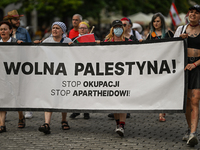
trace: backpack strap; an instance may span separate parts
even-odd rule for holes
[[[132,30],[133,32],[134,37],[136,37],[135,30]]]
[[[180,32],[181,35],[185,26],[183,25],[181,30],[181,34]]]

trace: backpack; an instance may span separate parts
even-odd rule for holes
[[[133,35],[130,36],[130,39],[133,41],[138,41],[137,36],[136,38],[135,30],[133,30]]]

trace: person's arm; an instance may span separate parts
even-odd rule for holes
[[[170,30],[168,30],[169,36],[171,38],[175,37],[174,36],[174,33]]]
[[[182,37],[183,39],[188,38],[188,34],[183,32],[186,32],[184,30],[187,28],[183,26],[179,26],[176,31],[174,35],[174,37]]]
[[[151,35],[148,33],[146,37],[146,40],[149,40]]]
[[[32,42],[32,41],[29,34],[27,30],[26,31],[26,42]]]
[[[142,42],[141,41],[143,40],[141,36],[138,31],[135,31],[136,39],[137,37],[138,41]]]

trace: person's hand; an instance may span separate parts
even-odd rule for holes
[[[192,64],[187,64],[184,70],[189,70],[190,71],[195,68],[196,68],[195,64],[194,63]]]
[[[34,43],[37,44],[41,43],[43,41],[41,40],[35,40]]]
[[[96,40],[94,41],[98,44],[100,44],[100,40]]]
[[[69,42],[68,45],[74,44],[73,43],[73,42]]]
[[[18,40],[17,43],[20,44],[24,41],[21,40]]]
[[[184,33],[179,36],[184,39],[187,38],[188,38],[188,34],[186,33]]]

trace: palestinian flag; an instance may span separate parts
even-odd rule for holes
[[[86,34],[78,37],[73,40],[74,43],[76,41],[78,43],[82,43],[95,42],[95,38],[93,33],[91,34]]]
[[[170,14],[172,21],[172,22],[174,26],[178,26],[181,22],[181,20],[178,13],[177,9],[174,3],[172,2],[170,10]]]

